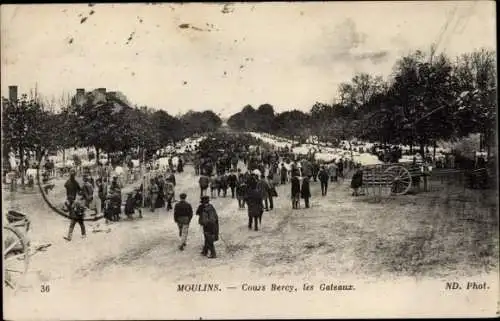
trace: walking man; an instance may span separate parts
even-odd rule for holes
[[[200,198],[205,195],[206,195],[208,187],[209,187],[210,180],[209,177],[205,175],[201,175],[199,179],[200,194]]]
[[[241,176],[239,180],[238,185],[236,190],[239,208],[241,209],[245,208],[245,202],[247,191],[246,177]]]
[[[319,169],[318,177],[320,181],[321,187],[322,196],[326,196],[327,195],[328,183],[329,177],[328,172],[325,167],[326,166],[322,165],[320,171]]]
[[[344,177],[343,168],[344,170],[344,164],[342,159],[340,159],[337,166],[338,173],[338,177],[343,179]]]
[[[305,208],[309,208],[309,200],[311,196],[310,187],[310,183],[308,175],[307,177],[306,175],[303,179],[301,187],[301,197],[304,199],[305,203]]]
[[[281,167],[280,171],[281,181],[281,185],[286,184],[287,180],[287,170],[284,164],[282,164]]]
[[[187,238],[188,234],[189,225],[193,215],[193,210],[190,204],[186,201],[187,195],[184,193],[179,194],[180,200],[175,206],[174,211],[174,222],[178,225],[179,231],[179,235],[181,243],[179,247],[179,251],[183,251],[186,245]]]
[[[297,210],[300,206],[300,196],[301,190],[299,177],[296,175],[292,175],[291,182],[291,190],[292,208]]]
[[[258,231],[258,226],[261,222],[264,209],[263,208],[263,203],[262,194],[259,190],[254,187],[256,186],[251,186],[249,191],[247,193],[246,202],[248,206],[248,229],[251,230],[253,225],[255,231]]]
[[[207,196],[202,196],[201,202],[195,214],[199,216],[199,224],[203,227],[204,239],[204,245],[201,254],[205,256],[210,252],[209,258],[216,258],[216,252],[214,244],[219,238],[219,229],[218,216],[216,211],[212,204],[209,203],[211,197]]]
[[[67,241],[71,241],[74,228],[77,222],[80,226],[81,230],[82,238],[86,238],[86,232],[83,220],[84,213],[83,198],[79,201],[76,200],[77,196],[81,193],[82,190],[79,184],[75,178],[76,172],[72,169],[70,172],[70,177],[66,183],[65,182],[65,187],[67,195],[67,200],[66,204],[69,211],[71,221],[69,226],[68,235],[64,237]]]

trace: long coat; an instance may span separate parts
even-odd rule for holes
[[[210,182],[210,178],[207,176],[202,175],[199,179],[199,184],[200,188],[204,189],[208,188]]]
[[[298,177],[297,176],[293,176],[291,180],[291,197],[293,198],[298,196],[301,192],[300,181]]]
[[[237,186],[236,190],[237,198],[240,200],[242,200],[246,198],[247,194],[247,184],[242,180]]]
[[[265,199],[269,197],[270,189],[270,187],[268,183],[265,179],[260,179],[257,183],[257,188],[260,192],[262,196],[263,199]]]
[[[329,178],[329,174],[327,170],[325,169],[320,169],[318,173],[318,177],[320,181],[325,182],[327,182]]]
[[[248,191],[247,194],[246,200],[248,207],[248,216],[251,217],[259,217],[263,212],[263,200],[262,196],[259,191],[254,189],[255,190]]]
[[[203,229],[205,237],[212,239],[215,243],[219,238],[219,227],[218,216],[215,209],[212,204],[206,203],[208,204],[206,204],[201,203],[198,207],[196,213],[196,215],[200,216],[205,206],[210,207],[210,209],[208,210],[214,211],[215,215],[216,215],[216,219],[215,223],[203,226]]]
[[[358,188],[362,186],[362,176],[363,174],[361,170],[357,170],[353,175],[351,181],[351,188],[356,189],[354,188]]]
[[[305,176],[302,182],[301,191],[301,197],[304,198],[310,198],[311,196],[309,181],[309,178]]]

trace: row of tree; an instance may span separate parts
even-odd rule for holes
[[[420,146],[422,154],[425,146],[431,146],[440,140],[454,140],[476,132],[482,135],[482,148],[488,150],[495,143],[496,127],[496,93],[497,95],[495,52],[483,49],[451,59],[444,54],[436,55],[432,47],[429,53],[417,51],[398,60],[395,65],[391,76],[387,79],[363,73],[355,75],[350,82],[339,85],[339,96],[336,103],[332,104],[315,103],[308,113],[297,110],[276,113],[271,105],[265,104],[255,109],[247,104],[240,113],[233,114],[228,121],[230,127],[250,131],[260,131],[292,137],[306,137],[312,135],[331,141],[342,139],[356,138],[390,144],[403,144]]]
[[[2,110],[3,154],[4,160],[12,150],[20,157],[22,171],[27,152],[35,152],[38,157],[43,150],[55,151],[76,147],[95,147],[97,159],[101,152],[111,153],[120,151],[125,152],[132,149],[145,149],[149,156],[161,148],[193,135],[214,131],[219,128],[222,123],[221,119],[211,111],[198,112],[190,111],[181,116],[175,117],[162,110],[156,110],[145,107],[132,107],[114,93],[103,93],[98,90],[94,90],[78,97],[76,96],[56,112],[53,108],[49,108],[39,99],[29,99],[25,93],[16,102],[3,98]]]

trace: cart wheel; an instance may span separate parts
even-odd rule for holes
[[[4,258],[4,284],[14,290],[22,285],[29,266],[29,248],[27,240],[24,237],[17,229],[7,226],[3,226]]]
[[[410,189],[412,184],[412,180],[410,172],[404,167],[397,165],[388,167],[385,172],[391,176],[391,193],[394,195],[403,195],[407,193]]]

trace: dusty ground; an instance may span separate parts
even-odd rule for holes
[[[183,252],[178,251],[177,229],[171,213],[163,210],[151,214],[147,209],[143,220],[111,224],[111,232],[90,233],[86,240],[79,239],[79,228],[75,228],[75,240],[69,244],[61,238],[66,233],[68,221],[50,212],[39,195],[24,196],[22,201],[17,200],[21,211],[31,214],[34,228],[30,238],[35,242],[52,242],[47,252],[33,255],[27,280],[28,289],[16,293],[5,291],[4,310],[8,319],[19,318],[143,318],[167,317],[176,310],[176,316],[193,318],[197,307],[219,303],[221,298],[193,295],[188,299],[175,294],[177,283],[217,282],[225,286],[240,286],[245,281],[256,285],[264,280],[360,279],[370,282],[436,279],[447,280],[480,275],[498,275],[498,217],[495,198],[489,198],[483,193],[443,188],[439,191],[390,198],[374,203],[370,197],[351,197],[350,180],[330,185],[328,197],[321,197],[319,183],[312,183],[312,209],[291,210],[289,185],[279,187],[274,211],[264,213],[262,230],[248,231],[246,211],[239,210],[236,201],[229,198],[217,198],[212,201],[218,211],[220,219],[221,239],[216,245],[219,259],[209,260],[199,255],[202,238],[196,219],[191,223],[187,249]],[[186,172],[178,177],[177,194],[184,191],[195,208],[198,193],[197,182],[191,167],[186,167]],[[226,305],[221,313],[246,313],[250,306]],[[40,294],[40,285],[50,285],[51,293]],[[218,317],[226,315],[205,312],[205,316]]]

